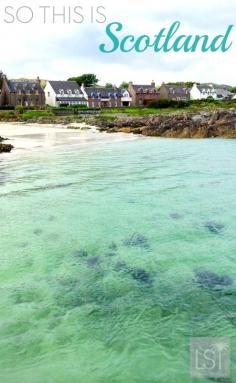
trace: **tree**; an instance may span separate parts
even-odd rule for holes
[[[232,87],[231,91],[232,93],[236,93],[236,86],[234,87]]]
[[[72,77],[67,80],[70,81],[76,81],[80,87],[83,83],[86,87],[95,86],[98,82],[99,80],[97,78],[95,74],[83,74],[83,75],[75,77]]]
[[[120,88],[128,89],[129,83],[124,81],[123,81],[120,86]]]
[[[106,83],[105,88],[114,88],[114,86],[110,83]]]
[[[166,83],[166,85],[175,86],[183,86],[188,88],[192,88],[192,86],[196,83],[194,82],[188,81],[186,82],[170,82]],[[198,82],[197,84],[199,84]]]
[[[206,100],[210,102],[214,102],[215,101],[213,97],[214,96],[208,96]]]

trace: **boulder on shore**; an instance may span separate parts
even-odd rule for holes
[[[7,153],[12,152],[10,151],[14,148],[13,145],[9,144],[4,144],[0,143],[0,153]]]

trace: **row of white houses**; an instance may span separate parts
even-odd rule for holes
[[[131,106],[132,102],[132,97],[127,89],[115,88],[104,88],[79,86],[75,81],[47,81],[45,89],[45,98],[46,104],[54,107],[72,105],[78,105],[85,106],[93,108],[116,107]]]
[[[35,80],[9,80],[6,75],[0,71],[0,106],[34,106],[38,107],[47,105],[55,107],[79,105],[91,108],[99,108],[139,106],[147,106],[151,103],[161,99],[165,99],[178,101],[195,100],[200,100],[210,98],[217,100],[235,99],[236,95],[231,92],[232,87],[225,85],[219,85],[207,83],[205,84],[194,84],[191,88],[182,83],[177,84],[173,83],[166,84],[163,82],[161,86],[157,86],[153,80],[150,84],[137,84],[130,82],[127,89],[114,87],[108,88],[94,86],[94,87],[79,86],[76,81],[46,81],[46,86],[44,87],[39,77]]]
[[[77,105],[86,106],[92,108],[127,107],[132,105],[137,106],[143,106],[147,105],[151,102],[159,99],[180,100],[198,100],[210,98],[217,100],[231,99],[236,96],[230,92],[230,87],[223,87],[212,84],[194,84],[191,88],[179,85],[172,85],[163,83],[159,88],[155,86],[154,82],[144,85],[137,85],[130,82],[128,89],[115,88],[90,87],[80,86],[74,81],[47,81],[46,86],[44,90],[45,94],[45,100],[46,104],[54,107],[72,105]]]

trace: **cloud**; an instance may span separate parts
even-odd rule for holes
[[[209,81],[236,84],[236,80],[232,74],[236,63],[235,46],[227,53],[187,53],[155,53],[151,51],[141,54],[133,52],[128,54],[118,52],[106,55],[99,51],[98,45],[108,40],[105,34],[106,24],[112,21],[121,21],[124,26],[124,33],[131,33],[135,35],[146,34],[153,36],[163,27],[169,27],[174,20],[181,20],[183,33],[200,34],[208,33],[213,36],[225,32],[227,26],[234,23],[233,19],[236,9],[236,3],[232,0],[200,0],[196,1],[182,0],[167,0],[161,3],[153,0],[136,2],[121,0],[117,2],[109,0],[72,0],[42,1],[16,0],[1,0],[0,11],[0,29],[2,38],[1,45],[2,50],[1,61],[2,69],[11,77],[34,77],[38,75],[42,78],[53,79],[62,79],[85,72],[95,72],[103,83],[110,82],[118,84],[125,80],[132,80],[136,82],[149,82],[154,79],[158,84],[164,81],[184,80]],[[15,23],[11,24],[4,23],[4,8],[10,5],[14,7],[14,17],[17,9],[22,6],[30,6],[34,12],[34,20],[28,24]],[[58,13],[66,6],[66,23],[58,16],[54,25],[52,21],[52,8],[49,9],[48,22],[43,24],[39,6],[48,4],[50,7],[55,6]],[[69,11],[73,12],[75,6],[82,6],[85,22],[81,24],[68,23]],[[107,23],[100,24],[94,22],[93,17],[98,6],[106,7]],[[27,16],[22,10],[21,17]]]

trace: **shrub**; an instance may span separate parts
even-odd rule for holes
[[[158,99],[160,100],[151,101],[153,102],[149,103],[148,108],[185,108],[189,106],[190,106],[191,102],[190,100],[176,100],[162,99]]]
[[[4,106],[0,106],[0,110],[14,110],[15,109],[14,106],[10,105],[2,105]]]
[[[21,105],[17,105],[15,109],[19,114],[23,114],[25,110],[25,108]]]
[[[15,114],[13,110],[8,110],[10,111],[4,111],[0,112],[0,119],[7,119],[15,117]]]
[[[76,109],[88,109],[87,106],[88,105],[74,104],[76,105],[71,105],[71,108]]]

